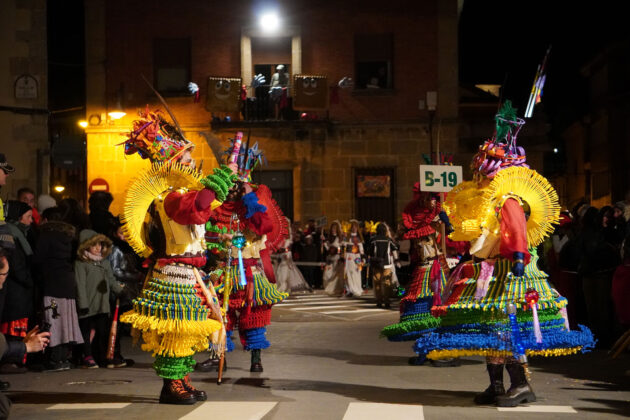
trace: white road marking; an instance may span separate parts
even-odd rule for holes
[[[391,312],[385,309],[376,308],[368,309],[355,309],[349,308],[348,310],[330,311],[325,311],[320,313],[327,314],[338,314],[342,313],[349,314],[359,313],[370,312]]]
[[[263,417],[277,405],[277,402],[266,402],[262,401],[258,402],[246,401],[216,401],[214,402],[205,402],[195,409],[186,415],[180,418],[180,420],[198,420],[219,419],[242,420],[259,420]]]
[[[374,403],[350,402],[342,420],[381,420],[385,419],[408,420],[424,420],[423,408],[422,405],[410,405],[396,404]]]
[[[56,404],[46,408],[49,410],[79,410],[102,409],[121,409],[127,407],[132,403],[70,403],[68,404]]]
[[[336,300],[332,300],[332,301],[310,302],[291,303],[283,304],[278,304],[278,306],[296,306],[317,305],[335,303],[343,303]],[[354,301],[350,302],[343,302],[344,304],[349,305],[374,305],[372,304],[367,302],[361,301]]]
[[[530,406],[504,407],[497,407],[497,411],[516,412],[528,412],[551,413],[569,413],[576,414],[577,412],[573,407],[569,406],[555,406],[551,405],[547,406],[541,405],[534,405]]]

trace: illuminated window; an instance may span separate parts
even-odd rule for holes
[[[393,58],[393,34],[363,34],[365,35],[355,35],[355,89],[393,89],[393,72],[392,68]]]
[[[187,94],[187,86],[191,79],[191,42],[190,38],[175,39],[165,39],[154,39],[154,85],[159,92],[166,95]]]

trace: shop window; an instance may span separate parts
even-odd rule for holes
[[[191,42],[190,38],[171,39],[159,38],[161,39],[154,39],[154,86],[161,94],[173,96],[187,93],[187,86],[191,79]]]
[[[373,89],[393,89],[393,34],[365,34],[365,35],[355,35],[355,89],[364,89],[368,90]]]

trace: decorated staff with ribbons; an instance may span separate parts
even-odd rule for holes
[[[450,224],[435,194],[421,191],[420,184],[416,182],[413,189],[413,200],[407,204],[402,214],[403,224],[407,230],[402,238],[411,240],[411,262],[414,267],[411,280],[400,303],[400,321],[384,328],[380,334],[391,341],[410,341],[415,340],[423,334],[431,331],[439,325],[439,319],[431,315],[431,308],[437,304],[441,304],[440,296],[446,282],[445,267],[441,266],[440,259],[442,253],[437,244],[437,233],[435,228],[440,223],[446,223],[450,230]],[[419,352],[417,357],[410,358],[409,363],[413,365],[422,365],[426,360],[425,353]],[[431,361],[436,366],[455,364],[450,358],[445,361]]]
[[[477,404],[496,404],[500,406],[512,406],[537,400],[527,378],[527,356],[558,356],[587,351],[594,346],[594,338],[586,327],[570,332],[565,307],[568,301],[550,287],[546,274],[537,268],[536,248],[558,223],[560,210],[556,192],[546,179],[527,166],[524,148],[516,146],[517,134],[524,123],[507,100],[496,117],[496,135],[482,145],[472,163],[474,180],[460,184],[452,190],[444,204],[454,228],[453,240],[470,240],[473,260],[458,267],[451,275],[443,293],[443,304],[434,306],[432,312],[441,318],[441,324],[435,331],[417,338],[415,349],[431,359],[475,355],[485,355],[491,385],[474,399]],[[504,366],[510,377],[511,385],[506,393],[503,383]]]
[[[288,223],[277,204],[272,198],[270,189],[264,185],[255,185],[250,182],[250,172],[262,158],[262,153],[255,144],[251,149],[248,144],[242,144],[242,133],[238,132],[228,153],[229,157],[228,165],[238,176],[238,180],[230,191],[225,201],[210,215],[207,228],[212,231],[219,232],[218,238],[223,241],[221,247],[227,250],[230,257],[228,263],[224,266],[216,291],[227,310],[227,351],[233,351],[232,336],[234,329],[238,329],[240,340],[245,350],[251,351],[251,372],[263,372],[261,350],[268,348],[270,344],[266,337],[266,327],[271,321],[271,307],[288,297],[288,293],[282,293],[276,287],[271,255],[282,247],[288,235]],[[199,364],[200,370],[208,370],[219,363],[219,358],[215,357]]]
[[[151,266],[140,296],[133,300],[133,309],[120,317],[120,321],[131,324],[135,333],[140,333],[144,342],[141,349],[152,352],[155,358],[153,369],[164,380],[159,403],[192,404],[206,399],[206,393],[193,387],[188,376],[195,366],[194,353],[208,349],[210,336],[215,346],[221,346],[224,330],[219,302],[213,289],[208,290],[201,279],[198,268],[205,264],[204,223],[225,198],[236,179],[228,167],[214,169],[214,174],[204,177],[194,169],[190,153],[194,145],[185,138],[172,114],[174,126],[165,120],[159,112],[151,112],[147,109],[133,125],[133,129],[124,143],[126,154],[138,153],[141,157],[150,159],[153,164],[132,181],[126,194],[123,214],[124,232],[130,244],[139,255],[149,258]]]

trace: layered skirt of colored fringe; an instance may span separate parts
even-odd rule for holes
[[[414,269],[412,279],[400,303],[400,322],[387,326],[381,331],[381,335],[392,341],[408,341],[417,339],[420,335],[432,331],[440,324],[440,320],[431,314],[431,308],[433,304],[433,288],[431,276],[431,266],[419,266]],[[443,290],[447,279],[441,269],[440,272],[440,279],[441,281],[440,290]]]
[[[246,350],[270,347],[265,338],[265,327],[271,323],[271,311],[272,305],[280,302],[287,298],[290,294],[281,292],[277,289],[276,285],[269,282],[263,271],[256,266],[251,266],[251,277],[247,278],[247,282],[244,286],[240,281],[240,274],[237,266],[231,266],[228,272],[228,282],[223,282],[215,289],[220,299],[224,296],[226,284],[228,288],[229,297],[226,328],[228,332],[238,329],[241,342]]]
[[[198,352],[207,350],[209,346],[209,337],[222,328],[221,323],[213,319],[209,319],[209,309],[205,302],[205,298],[197,282],[193,267],[173,264],[158,268],[154,268],[148,281],[140,296],[133,300],[133,309],[120,316],[121,322],[129,323],[136,331],[140,332],[143,340],[142,349],[153,353],[164,366],[164,360],[172,358],[182,358],[191,356]]]
[[[517,309],[517,319],[521,340],[528,356],[558,356],[587,351],[594,346],[595,341],[589,329],[580,325],[580,330],[570,331],[566,313],[567,301],[548,285],[546,274],[538,269],[536,263],[537,257],[532,255],[532,261],[526,266],[524,276],[515,278],[511,272],[512,263],[505,259],[498,259],[493,264],[471,263],[463,266],[458,276],[453,276],[446,287],[452,290],[444,305],[433,307],[433,313],[441,317],[440,326],[430,333],[420,336],[415,343],[414,350],[420,354],[425,354],[431,359],[476,355],[499,357],[513,355],[511,327],[506,312],[506,305],[513,302]],[[526,290],[534,288],[540,296],[537,305],[542,342],[538,343],[534,332],[533,311],[526,305],[525,298]]]

